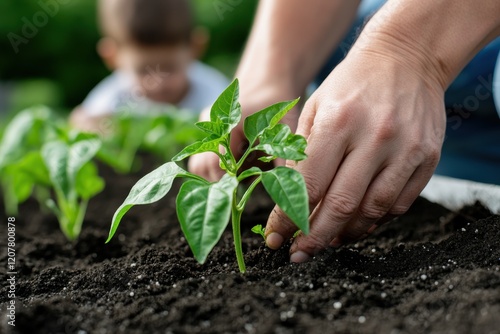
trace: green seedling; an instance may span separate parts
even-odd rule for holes
[[[264,228],[261,224],[255,225],[257,226],[252,227],[251,231],[256,234],[261,235],[265,240],[265,226]]]
[[[185,148],[168,162],[145,176],[136,183],[123,203],[114,214],[107,242],[113,237],[123,216],[134,205],[154,203],[164,197],[170,189],[175,178],[179,177],[188,179],[180,188],[176,201],[177,215],[183,232],[196,260],[200,263],[204,263],[208,255],[219,240],[231,219],[237,261],[241,273],[246,271],[242,249],[240,226],[241,216],[253,190],[261,182],[270,196],[303,233],[307,234],[309,229],[308,220],[309,213],[307,192],[304,180],[301,174],[290,168],[280,166],[265,172],[255,166],[242,171],[244,163],[252,152],[259,151],[265,154],[260,160],[268,162],[280,158],[296,161],[305,159],[306,141],[304,137],[293,134],[288,126],[279,122],[297,103],[298,99],[272,105],[246,118],[243,127],[249,146],[240,159],[236,159],[230,148],[231,131],[237,126],[241,118],[241,107],[238,101],[239,91],[238,81],[236,80],[221,94],[212,107],[209,121],[195,123],[198,127],[206,133],[206,137]],[[214,152],[220,159],[220,166],[227,173],[217,182],[211,183],[204,179],[181,168],[176,163],[192,155],[204,152]],[[239,184],[248,178],[252,182],[240,198],[237,189]]]
[[[102,137],[103,144],[97,155],[98,159],[109,165],[120,173],[129,173],[138,165],[138,152],[149,152],[163,162],[170,160],[177,152],[181,148],[201,138],[202,132],[194,126],[194,116],[187,112],[169,109],[165,110],[150,109],[147,114],[139,114],[127,110],[117,114],[107,120],[109,129]]]
[[[91,160],[97,153],[101,144],[99,139],[90,135],[79,134],[68,143],[60,140],[46,143],[41,150],[41,155],[47,170],[50,182],[55,194],[55,200],[51,198],[46,201],[46,205],[51,209],[58,219],[62,231],[69,240],[73,240],[77,238],[80,233],[87,206],[88,200],[100,192],[104,187],[104,180],[98,176],[97,167]]]
[[[4,202],[7,214],[17,214],[18,205],[33,195],[39,202],[42,208],[51,210],[56,214],[62,231],[68,239],[72,240],[77,238],[80,232],[88,200],[102,190],[105,182],[97,175],[97,167],[91,160],[95,155],[100,146],[100,140],[95,136],[71,131],[63,124],[56,120],[53,113],[46,107],[35,107],[21,112],[8,124],[0,143],[0,181],[2,185]]]
[[[32,177],[23,172],[24,169],[31,169],[34,173],[38,173],[39,169],[35,167],[40,165],[40,156],[37,157],[35,152],[39,152],[43,144],[47,141],[57,137],[57,132],[54,121],[51,121],[53,115],[49,109],[45,107],[35,107],[19,112],[10,122],[5,129],[0,142],[0,181],[6,213],[12,215],[18,215],[18,205],[23,202],[32,194],[35,184]]]

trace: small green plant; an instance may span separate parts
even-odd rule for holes
[[[264,227],[260,224],[253,226],[251,230],[252,232],[261,236],[265,239],[265,227]]]
[[[266,172],[254,167],[241,171],[243,164],[252,152],[259,151],[266,153],[260,160],[268,162],[278,158],[299,161],[306,158],[305,150],[306,142],[304,137],[293,134],[288,126],[279,122],[298,100],[283,102],[272,105],[246,118],[244,122],[244,133],[249,142],[249,146],[238,162],[230,149],[231,130],[237,126],[241,118],[241,107],[238,101],[239,91],[238,81],[236,80],[218,97],[211,110],[209,121],[195,123],[198,127],[206,133],[206,137],[185,148],[168,162],[140,179],[132,189],[122,205],[117,210],[113,218],[107,242],[113,237],[123,216],[134,205],[154,203],[164,197],[170,189],[175,178],[180,177],[189,179],[181,185],[176,201],[177,215],[183,232],[196,260],[202,264],[220,238],[231,218],[236,255],[239,268],[242,273],[246,270],[242,250],[240,222],[244,208],[253,190],[261,182],[270,196],[304,234],[308,234],[308,199],[305,183],[301,174],[290,168],[280,166]],[[202,152],[213,152],[219,156],[221,168],[227,173],[219,181],[212,183],[179,167],[176,163],[190,156]],[[238,184],[250,177],[253,181],[240,198],[238,195]]]
[[[32,194],[34,187],[34,183],[31,176],[23,172],[25,170],[30,170],[38,175],[41,159],[37,154],[45,142],[57,137],[57,132],[52,112],[47,108],[42,106],[27,109],[20,112],[9,122],[5,129],[0,142],[0,182],[2,190],[5,209],[7,214],[15,215],[18,214],[18,205],[23,202]]]
[[[202,132],[194,126],[195,118],[192,114],[169,107],[166,110],[162,109],[158,110],[153,108],[146,113],[138,113],[131,110],[125,110],[107,119],[109,130],[101,136],[103,144],[97,155],[98,159],[109,165],[120,173],[130,173],[140,161],[138,157],[138,152],[150,153],[163,162],[170,160],[180,149],[202,138]]]
[[[101,144],[97,136],[69,130],[66,124],[55,119],[54,114],[46,107],[34,107],[21,112],[15,116],[6,128],[0,143],[0,182],[2,186],[4,203],[7,214],[17,214],[18,205],[33,195],[39,202],[42,208],[51,210],[57,217],[62,231],[69,240],[73,240],[78,237],[84,217],[88,200],[102,190],[105,182],[97,175],[97,167],[91,160],[96,154]]]
[[[61,140],[49,142],[43,146],[41,154],[49,175],[50,182],[55,194],[55,199],[49,198],[45,203],[53,212],[57,216],[61,229],[69,240],[74,240],[79,236],[86,211],[89,199],[101,192],[104,187],[104,182],[102,178],[98,176],[97,166],[90,160],[97,154],[101,143],[99,139],[93,136],[84,134],[79,134],[67,143]]]

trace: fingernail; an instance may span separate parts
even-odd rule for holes
[[[309,261],[311,258],[311,256],[304,252],[299,250],[292,254],[291,253],[290,260],[291,262],[296,263],[301,263]]]
[[[266,238],[266,243],[268,247],[275,250],[280,248],[283,243],[284,239],[281,235],[275,232],[271,232]]]

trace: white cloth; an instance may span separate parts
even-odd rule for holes
[[[152,109],[163,108],[168,105],[151,101],[140,95],[134,86],[132,77],[120,71],[116,71],[101,81],[86,97],[82,104],[84,112],[90,116],[100,116],[117,112],[125,108],[130,111],[140,113],[147,112]],[[197,61],[192,64],[188,70],[188,77],[190,88],[183,100],[175,106],[180,109],[186,109],[193,113],[199,114],[203,108],[211,105],[225,88],[228,86],[229,82],[225,76],[215,69]]]

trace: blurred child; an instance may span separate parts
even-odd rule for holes
[[[82,130],[99,131],[100,121],[107,116],[121,110],[143,113],[158,105],[171,105],[197,113],[211,104],[230,82],[218,71],[196,60],[204,51],[208,38],[204,30],[195,27],[190,0],[99,0],[99,18],[103,37],[97,45],[98,53],[109,68],[114,71],[91,91],[81,105],[74,110],[70,117],[71,123]]]

